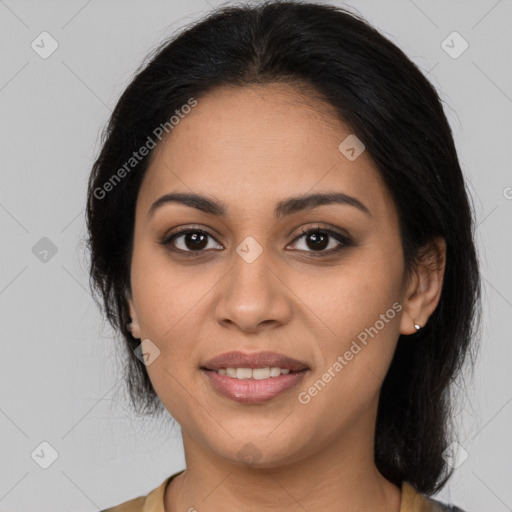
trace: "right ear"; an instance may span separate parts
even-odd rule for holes
[[[131,320],[131,322],[129,325],[129,329],[135,338],[140,339],[141,337],[140,330],[140,326],[138,320],[136,309],[131,295],[128,295],[127,298]]]

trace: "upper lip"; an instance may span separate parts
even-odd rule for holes
[[[238,351],[233,351],[221,354],[205,362],[201,367],[210,370],[217,370],[221,368],[253,368],[276,367],[293,371],[300,371],[308,368],[306,363],[279,353],[266,351],[253,353],[249,353]]]

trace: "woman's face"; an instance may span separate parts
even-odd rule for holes
[[[397,211],[368,154],[350,138],[338,148],[351,133],[322,102],[302,96],[288,85],[270,85],[216,90],[201,99],[156,149],[138,196],[131,272],[133,333],[151,355],[147,369],[156,392],[172,416],[180,423],[184,437],[210,453],[232,461],[250,461],[264,468],[291,462],[342,442],[349,446],[364,440],[364,446],[371,451],[379,391],[393,355],[399,334],[415,331],[402,301],[407,294]],[[234,350],[250,355],[269,351],[298,360],[306,369],[296,374],[236,371],[238,376],[253,376],[250,382],[204,369],[210,359]],[[160,197],[170,194],[195,194],[222,206],[223,213],[205,211],[177,201],[162,201],[158,207],[150,208]],[[343,194],[355,199],[349,202],[301,201],[315,194]],[[253,361],[255,367],[286,367],[285,361],[260,359]],[[235,360],[220,366],[247,367],[252,365]],[[193,233],[170,237],[179,230],[189,230]],[[302,230],[316,229],[320,233],[302,234]]]

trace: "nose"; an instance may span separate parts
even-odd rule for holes
[[[218,322],[225,327],[238,329],[245,332],[252,333],[284,325],[289,321],[292,315],[292,299],[293,295],[286,283],[286,276],[277,269],[277,265],[272,263],[270,252],[264,250],[254,259],[242,251],[233,253],[232,262],[230,261],[231,271],[227,274],[218,290],[219,295],[216,305],[215,315]]]

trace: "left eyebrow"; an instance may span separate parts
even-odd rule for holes
[[[277,203],[275,210],[275,216],[278,218],[304,210],[314,208],[325,205],[333,204],[348,205],[356,208],[371,216],[369,209],[358,199],[341,192],[335,192],[331,193],[321,193],[305,195],[288,198]]]
[[[274,212],[276,218],[280,218],[308,209],[314,208],[325,205],[333,204],[348,205],[356,208],[370,216],[372,215],[370,211],[361,201],[356,198],[341,192],[334,192],[332,193],[320,193],[304,195],[292,197],[279,201],[276,205]],[[203,212],[224,218],[226,218],[227,208],[223,203],[199,194],[189,193],[169,193],[156,200],[151,206],[148,212],[148,217],[152,216],[156,210],[165,204],[170,203],[177,203],[197,209]]]

